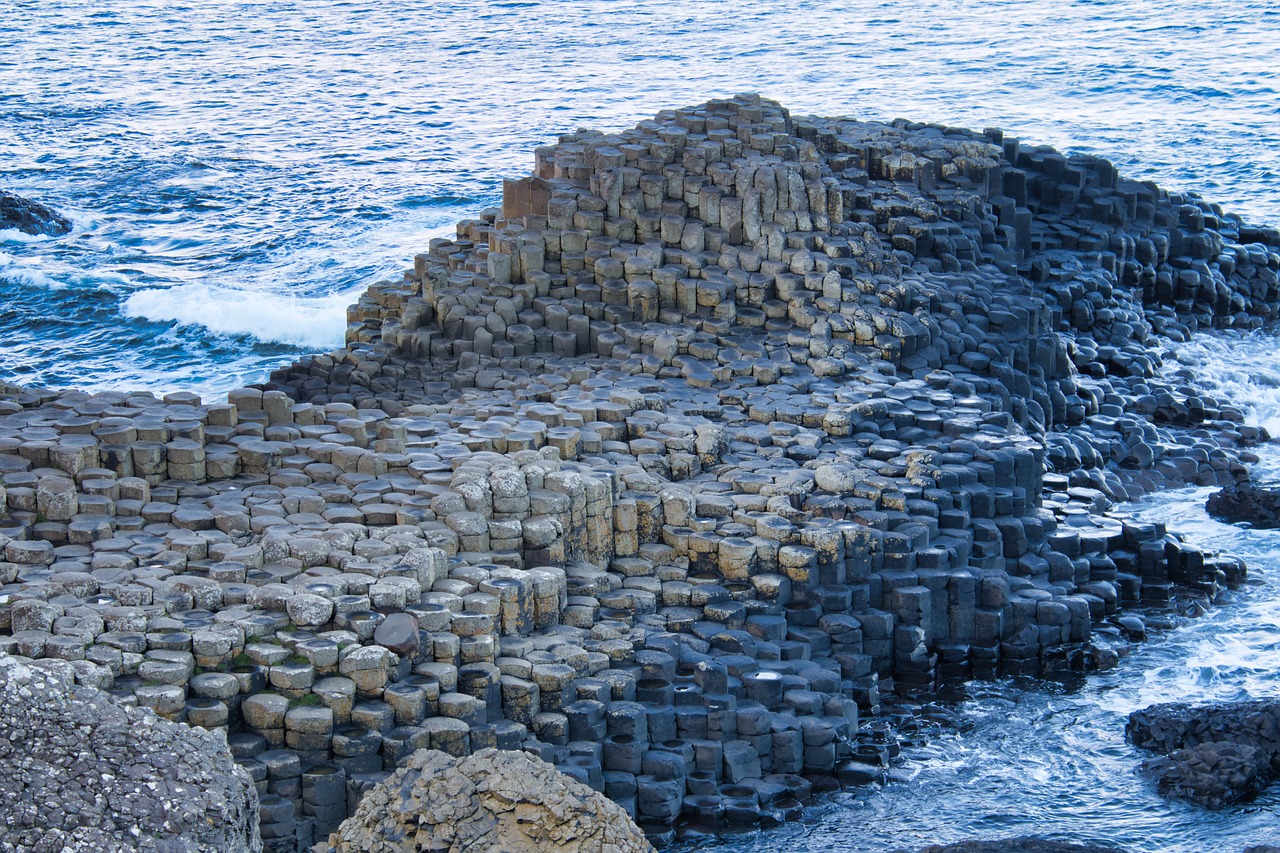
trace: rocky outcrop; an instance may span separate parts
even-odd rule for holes
[[[1001,840],[971,840],[941,845],[934,845],[923,848],[919,853],[1126,853],[1122,848],[1046,840],[1030,837],[1017,837]]]
[[[1251,800],[1265,788],[1271,777],[1269,759],[1260,749],[1223,742],[1210,742],[1174,751],[1168,755],[1146,761],[1139,765],[1139,772],[1154,783],[1161,795],[1190,801],[1207,808],[1214,809]]]
[[[74,686],[74,666],[62,661],[33,662],[0,654],[0,796],[5,817],[0,823],[0,849],[17,853],[60,850],[157,851],[161,853],[217,853],[261,850],[257,822],[257,795],[247,774],[232,761],[223,733],[202,731],[160,719],[143,709],[119,706],[98,689]]]
[[[1164,754],[1140,764],[1140,772],[1153,781],[1163,795],[1185,799],[1209,808],[1216,808],[1254,799],[1280,772],[1280,701],[1262,700],[1197,707],[1176,703],[1154,705],[1131,714],[1126,731],[1134,745]]]
[[[524,753],[487,749],[460,760],[435,750],[421,750],[410,756],[401,768],[365,795],[356,813],[318,850],[339,853],[411,853],[422,850],[479,853],[535,853],[551,850],[567,853],[650,853],[653,849],[620,806],[558,771],[551,765]]]
[[[1211,516],[1230,523],[1247,523],[1256,529],[1272,529],[1280,527],[1280,489],[1271,489],[1260,487],[1249,481],[1229,485],[1209,496],[1205,507]]]
[[[65,217],[45,205],[5,191],[0,191],[0,229],[16,229],[30,235],[62,236],[71,231],[72,223]]]
[[[1160,343],[1204,327],[1255,329],[1280,317],[1280,232],[1249,226],[1205,201],[1124,179],[1109,161],[1026,145],[998,131],[793,115],[779,104],[747,94],[661,114],[619,133],[578,132],[536,151],[535,175],[507,184],[504,202],[431,242],[399,281],[374,283],[348,312],[347,342],[214,402],[189,394],[0,392],[0,585],[0,651],[73,661],[77,677],[174,720],[226,730],[232,753],[259,785],[264,846],[286,853],[335,830],[361,795],[424,746],[461,758],[487,748],[527,751],[610,798],[655,834],[686,820],[716,831],[792,818],[811,792],[883,778],[898,752],[895,709],[972,678],[1053,674],[1115,665],[1117,633],[1138,642],[1146,629],[1120,611],[1192,597],[1196,605],[1244,579],[1240,561],[1206,552],[1156,524],[1108,516],[1111,503],[1171,485],[1234,483],[1263,433],[1233,407],[1163,373]]]

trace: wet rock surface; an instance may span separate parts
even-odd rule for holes
[[[1140,772],[1154,783],[1162,795],[1188,800],[1208,808],[1214,809],[1252,800],[1265,788],[1271,777],[1269,758],[1256,747],[1210,742],[1174,751],[1167,756],[1145,761],[1139,767]]]
[[[919,853],[1126,853],[1122,848],[1054,841],[1028,837],[1017,837],[1004,840],[966,841],[943,845],[933,845],[921,849]]]
[[[1262,487],[1248,481],[1229,485],[1209,496],[1206,507],[1210,515],[1228,523],[1245,522],[1257,529],[1272,529],[1280,527],[1280,489]]]
[[[0,792],[5,818],[0,825],[0,848],[11,851],[78,850],[162,851],[166,853],[214,853],[261,850],[257,820],[257,797],[247,774],[233,763],[223,733],[199,731],[161,719],[142,709],[120,707],[99,689],[76,685],[74,667],[62,661],[32,661],[0,654]]]
[[[44,204],[4,191],[0,189],[0,229],[16,229],[30,235],[62,236],[70,232],[72,225],[69,220]]]
[[[486,749],[460,760],[432,749],[415,752],[395,773],[368,792],[357,811],[324,843],[318,846],[318,851],[385,853],[422,850],[518,853],[551,850],[573,853],[652,853],[653,848],[623,810],[600,794],[558,772],[554,767],[525,753]]]
[[[334,831],[370,789],[425,747],[459,758],[490,748],[526,751],[612,800],[659,840],[679,821],[718,831],[793,819],[813,793],[887,779],[905,731],[935,717],[938,689],[973,679],[1109,668],[1124,644],[1147,635],[1132,607],[1203,606],[1246,577],[1243,563],[1111,512],[1114,503],[1171,485],[1235,483],[1265,433],[1183,377],[1163,378],[1158,345],[1205,328],[1255,329],[1278,317],[1280,231],[1252,227],[1205,201],[1124,179],[1108,161],[1026,145],[997,131],[794,116],[775,102],[745,95],[661,114],[619,134],[580,131],[536,152],[534,176],[507,183],[503,204],[431,244],[399,281],[375,283],[348,312],[347,344],[213,402],[195,396],[5,388],[1,394],[0,651],[65,662],[77,680],[173,720],[222,731],[260,793],[263,845],[278,852],[301,849]]]
[[[1126,730],[1127,737],[1137,746],[1164,754],[1141,764],[1140,772],[1155,783],[1161,794],[1188,800],[1211,809],[1252,800],[1280,773],[1280,701],[1264,700],[1202,706],[1173,703],[1156,705],[1131,714]]]

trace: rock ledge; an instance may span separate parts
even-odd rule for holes
[[[1133,713],[1126,728],[1127,737],[1137,746],[1164,754],[1141,764],[1140,773],[1153,780],[1162,794],[1188,800],[1209,808],[1217,808],[1253,799],[1275,777],[1280,766],[1280,700],[1256,700],[1194,707],[1178,703],[1157,704]]]

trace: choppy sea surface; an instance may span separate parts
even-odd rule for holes
[[[502,176],[527,173],[533,148],[579,126],[620,129],[665,108],[751,90],[780,100],[794,112],[997,126],[1024,140],[1110,156],[1130,176],[1200,193],[1255,222],[1280,224],[1280,8],[1265,2],[1142,0],[939,0],[924,4],[822,0],[538,0],[470,3],[303,0],[267,4],[226,0],[10,0],[0,12],[0,187],[51,204],[74,219],[72,235],[40,239],[0,230],[0,379],[56,387],[190,389],[213,394],[255,380],[301,354],[341,345],[347,304],[374,278],[397,275],[433,235],[499,201]],[[1212,812],[1158,798],[1132,771],[1141,756],[1122,740],[1127,712],[1155,701],[1280,696],[1280,532],[1242,530],[1205,517],[1203,489],[1156,496],[1129,509],[1248,559],[1258,579],[1226,605],[1139,648],[1116,669],[1072,690],[1001,683],[975,687],[963,709],[978,725],[912,753],[903,781],[832,798],[810,821],[708,845],[717,851],[883,851],[963,838],[1026,834],[1118,844],[1132,851],[1231,851],[1280,838],[1280,785],[1249,806]],[[1274,338],[1206,336],[1179,348],[1169,368],[1190,370],[1280,435],[1280,363]],[[1267,447],[1258,474],[1280,479],[1280,449]]]
[[[447,2],[346,0],[103,0],[8,0],[0,14],[0,186],[68,212],[77,226],[69,237],[35,240],[0,231],[0,379],[56,386],[223,390],[257,379],[302,353],[341,345],[347,304],[374,278],[398,274],[435,234],[499,201],[502,176],[528,173],[534,147],[581,126],[621,129],[662,109],[752,90],[780,100],[795,112],[1003,127],[1025,140],[1113,157],[1129,175],[1202,194],[1257,222],[1280,223],[1280,8],[1269,2],[1158,0],[942,0],[913,4],[875,0],[550,0]]]

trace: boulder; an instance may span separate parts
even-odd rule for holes
[[[1126,727],[1126,736],[1136,746],[1164,754],[1203,743],[1222,742],[1253,746],[1273,757],[1280,755],[1280,700],[1265,699],[1195,706],[1184,703],[1160,703],[1132,713]]]
[[[5,802],[5,819],[0,824],[0,849],[19,851],[72,849],[82,850],[162,851],[166,853],[216,853],[220,851],[260,851],[257,792],[247,773],[234,763],[223,732],[209,732],[159,718],[146,709],[119,705],[99,689],[75,685],[73,668],[50,661],[34,662],[0,654],[0,802]]]
[[[1126,728],[1127,738],[1138,747],[1161,753],[1163,757],[1149,760],[1140,765],[1140,772],[1152,780],[1163,795],[1181,798],[1212,808],[1248,801],[1257,795],[1280,771],[1280,700],[1253,700],[1241,702],[1195,706],[1179,703],[1158,704],[1132,713]]]
[[[1269,779],[1269,758],[1260,750],[1251,746],[1239,746],[1230,743],[1211,742],[1173,751],[1170,755],[1144,761],[1139,768],[1142,774],[1153,781],[1161,795],[1187,800],[1207,808],[1214,809],[1251,800],[1265,788]]]
[[[0,229],[15,229],[31,235],[61,236],[70,232],[72,225],[70,221],[45,205],[24,198],[5,191],[0,191]]]
[[[527,753],[486,749],[459,760],[436,750],[418,750],[398,769],[364,796],[356,812],[318,849],[338,853],[408,853],[416,850],[521,853],[554,850],[564,853],[652,853],[652,847],[620,806]]]
[[[1258,529],[1271,529],[1280,527],[1280,489],[1263,488],[1249,481],[1229,485],[1211,495],[1207,500],[1206,509],[1211,516],[1229,523],[1245,522]]]

